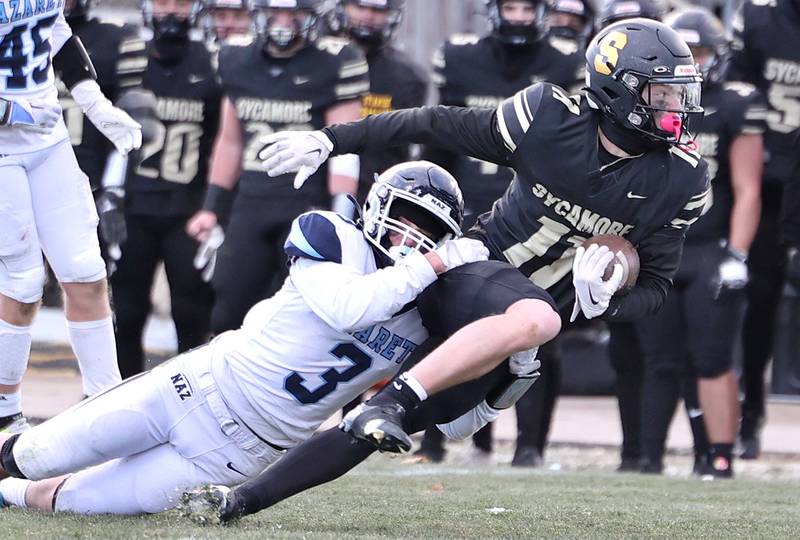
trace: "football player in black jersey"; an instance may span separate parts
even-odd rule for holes
[[[669,21],[689,45],[704,77],[702,100],[704,118],[696,140],[712,175],[713,205],[688,232],[681,264],[664,307],[656,314],[636,322],[645,359],[645,374],[642,395],[642,452],[646,472],[660,472],[667,430],[680,394],[680,375],[686,362],[697,379],[697,392],[710,444],[709,470],[696,467],[697,472],[708,472],[717,477],[732,477],[732,452],[739,421],[738,384],[733,368],[733,348],[739,333],[748,273],[746,259],[758,226],[763,148],[762,138],[766,110],[755,87],[746,83],[724,81],[729,58],[722,25],[710,12],[700,9],[690,9],[675,14]],[[696,455],[699,466],[705,456]],[[696,384],[693,375],[689,384]]]
[[[332,195],[341,198],[356,194],[359,170],[358,156],[344,156],[316,173],[313,180],[296,192],[290,174],[273,180],[266,179],[258,153],[263,147],[261,136],[289,129],[314,131],[331,122],[344,122],[360,118],[362,95],[369,91],[368,66],[359,49],[344,39],[332,37],[317,38],[317,2],[313,0],[253,0],[258,37],[246,44],[224,45],[219,51],[219,69],[225,96],[222,106],[220,133],[215,143],[204,207],[188,223],[187,232],[204,243],[218,225],[227,223],[224,242],[219,250],[212,282],[216,296],[211,325],[215,333],[239,327],[247,310],[278,287],[287,273],[283,245],[293,219],[299,214],[312,208],[331,208]]]
[[[411,444],[398,425],[415,432],[430,420],[428,407],[437,399],[464,407],[472,399],[473,411],[451,409],[448,416],[435,418],[447,431],[464,421],[471,429],[458,430],[459,435],[473,431],[499,412],[490,405],[507,406],[531,385],[507,374],[517,365],[538,365],[530,343],[548,341],[554,334],[550,292],[564,315],[611,320],[635,320],[661,308],[679,262],[686,229],[698,218],[707,201],[709,189],[706,163],[687,146],[687,121],[702,110],[699,106],[700,78],[687,45],[671,28],[653,21],[637,19],[602,30],[587,49],[587,92],[571,97],[558,87],[541,82],[521,91],[495,109],[432,107],[376,115],[355,123],[328,127],[320,132],[275,134],[264,139],[269,145],[261,154],[266,170],[274,176],[298,169],[301,182],[332,153],[356,152],[408,141],[442,145],[451,151],[512,166],[517,175],[492,212],[482,215],[469,235],[484,240],[494,260],[465,266],[462,272],[450,271],[417,304],[432,335],[451,337],[371,399],[359,413],[346,419],[349,434],[334,428],[291,450],[280,464],[220,500],[221,520],[258,511],[302,490],[339,477],[379,448],[385,451],[407,450]],[[642,266],[637,284],[625,295],[615,295],[621,268],[606,282],[601,275],[614,255],[605,247],[588,251],[580,247],[585,238],[602,232],[625,236],[638,248]],[[425,395],[474,379],[424,400]],[[490,383],[508,383],[498,394]],[[506,326],[509,318],[518,316],[515,327]],[[503,362],[509,356],[518,362]]]
[[[190,40],[189,35],[197,8],[193,0],[147,0],[142,3],[144,21],[153,31],[153,38],[147,45],[146,67],[143,76],[143,86],[157,97],[157,128],[154,138],[143,146],[138,162],[129,169],[124,188],[124,209],[127,238],[121,246],[122,255],[111,278],[116,311],[116,325],[119,366],[124,378],[145,370],[145,361],[142,340],[143,329],[151,309],[150,293],[157,264],[163,260],[169,282],[172,316],[177,330],[179,351],[184,351],[204,343],[208,336],[213,293],[192,263],[199,244],[183,230],[187,220],[202,205],[210,149],[217,131],[221,91],[209,52],[202,43]]]
[[[218,44],[230,38],[247,36],[251,33],[253,23],[250,9],[247,0],[202,0],[200,12],[198,16],[199,25],[202,29],[206,40],[210,44]]]
[[[594,35],[595,11],[593,5],[589,0],[548,0],[545,21],[547,30],[550,35],[572,40],[579,44],[579,49],[583,50],[588,40]]]
[[[433,56],[434,79],[439,91],[439,104],[448,106],[496,108],[504,100],[533,83],[543,81],[573,90],[581,87],[584,76],[582,55],[575,41],[543,35],[544,0],[489,0],[485,2],[491,31],[484,37],[462,34],[453,36],[440,46]],[[490,210],[493,202],[501,196],[513,179],[513,170],[498,164],[448,152],[434,145],[426,147],[424,156],[450,170],[458,180],[465,197],[465,229],[474,224],[480,214]],[[537,385],[526,398],[517,404],[518,436],[513,465],[535,465],[540,463],[558,384],[558,361],[548,362]],[[433,427],[427,431],[419,453],[436,462],[444,456],[442,433]],[[475,436],[475,457],[484,460],[492,449],[491,426]]]
[[[795,215],[800,207],[800,178],[797,139],[800,128],[800,6],[796,0],[746,1],[734,19],[734,36],[732,47],[731,78],[754,84],[768,102],[767,128],[764,135],[765,157],[762,191],[762,209],[760,225],[748,259],[750,278],[747,289],[748,306],[743,327],[743,390],[741,437],[743,458],[755,459],[760,453],[759,434],[765,415],[764,372],[768,359],[772,356],[775,320],[783,283],[785,267],[785,249],[781,244],[780,220],[782,192],[785,188],[787,216]]]
[[[403,18],[406,0],[338,0],[327,16],[328,27],[336,34],[351,39],[365,54],[369,69],[370,91],[362,97],[362,117],[400,109],[422,106],[426,101],[428,81],[425,72],[403,52],[392,45],[392,39]],[[358,201],[363,203],[377,173],[397,163],[408,160],[410,156],[410,147],[406,145],[392,147],[379,152],[360,155],[360,167]],[[352,214],[352,210],[347,209],[347,214]]]

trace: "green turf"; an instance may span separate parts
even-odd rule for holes
[[[0,538],[268,538],[515,538],[740,538],[800,538],[800,482],[790,481],[743,479],[727,482],[702,482],[698,480],[582,471],[517,471],[502,465],[478,468],[443,466],[409,466],[378,457],[339,481],[301,495],[230,527],[194,527],[175,513],[134,518],[47,515],[14,509],[0,510]],[[506,510],[497,514],[487,511],[492,508]]]

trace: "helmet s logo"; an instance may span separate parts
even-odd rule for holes
[[[605,75],[610,75],[612,68],[616,67],[619,56],[619,51],[623,49],[627,44],[627,35],[618,31],[613,31],[606,36],[599,44],[599,53],[595,55],[594,64],[595,70],[599,73]]]

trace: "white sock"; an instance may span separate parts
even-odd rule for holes
[[[427,392],[420,382],[412,375],[408,372],[404,372],[406,373],[401,374],[400,379],[404,381],[410,389],[414,391],[414,392],[420,400],[420,401],[424,401],[428,396]]]
[[[2,357],[0,361],[0,384],[12,386],[20,383],[27,368],[31,344],[30,326],[17,326],[0,319],[0,353]],[[0,417],[10,416],[21,412],[21,399],[19,389],[18,391],[8,394],[0,394]]]
[[[21,391],[19,390],[13,393],[0,393],[0,418],[12,416],[21,412]]]
[[[108,317],[97,321],[67,321],[72,348],[77,358],[81,372],[84,392],[89,397],[121,381],[121,377],[118,365],[112,319]]]
[[[15,478],[7,478],[0,481],[0,493],[6,504],[8,504],[23,508],[27,507],[25,499],[25,495],[28,487],[32,482],[31,480]]]

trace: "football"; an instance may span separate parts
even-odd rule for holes
[[[583,244],[584,249],[593,244],[603,245],[607,247],[616,254],[616,258],[609,263],[604,274],[603,279],[608,280],[612,275],[614,264],[621,263],[623,270],[623,279],[619,291],[626,292],[634,286],[637,280],[640,268],[640,262],[638,254],[634,246],[626,239],[620,236],[608,234],[601,234],[587,239]]]

